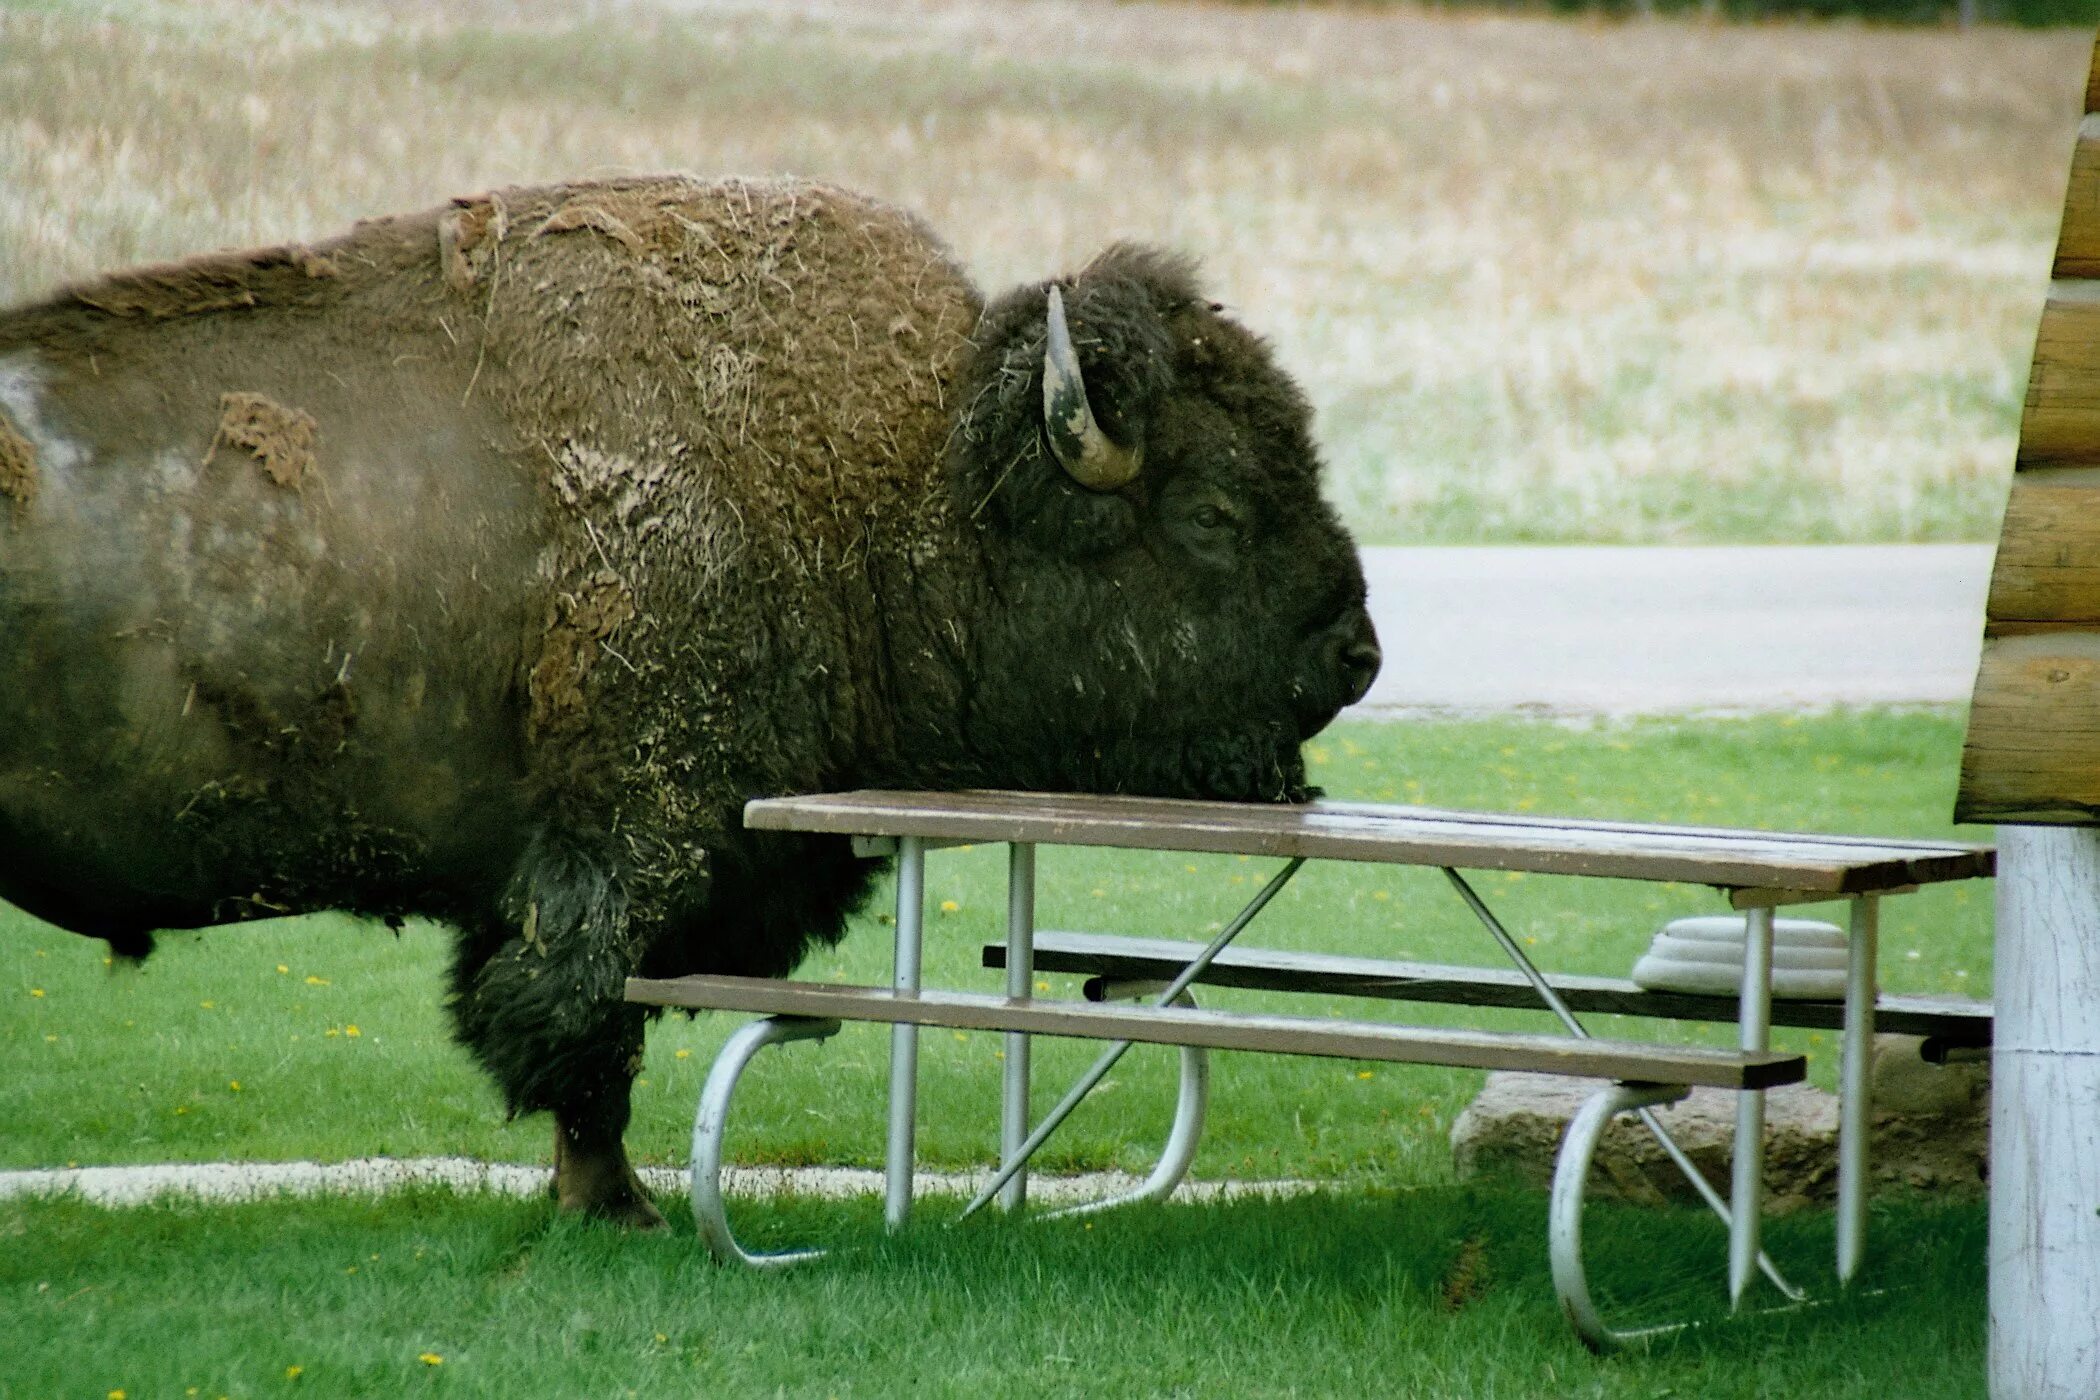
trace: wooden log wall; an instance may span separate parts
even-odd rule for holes
[[[1956,806],[1958,820],[2056,825],[2100,825],[2100,46],[2096,49],[2071,169],[2050,287],[2039,326],[2025,402],[2016,466],[1989,592],[1983,653],[1973,697]]]

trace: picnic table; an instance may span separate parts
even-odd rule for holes
[[[1991,875],[1993,851],[1968,844],[1549,818],[1335,802],[1282,806],[1041,793],[864,791],[762,799],[747,805],[748,827],[848,836],[862,854],[897,857],[894,964],[888,988],[720,976],[629,980],[627,998],[647,1004],[755,1012],[764,1015],[725,1044],[703,1092],[694,1132],[693,1208],[704,1239],[720,1258],[765,1267],[817,1257],[818,1249],[753,1255],[734,1240],[721,1192],[722,1136],[736,1079],[765,1045],[830,1035],[844,1019],[893,1024],[884,1218],[900,1229],[911,1211],[918,1026],[1006,1031],[1000,1169],[969,1210],[995,1197],[1012,1209],[1024,1203],[1027,1159],[1132,1042],[1183,1047],[1184,1097],[1166,1157],[1184,1168],[1200,1127],[1201,1051],[1228,1049],[1544,1072],[1606,1081],[1569,1127],[1556,1168],[1548,1230],[1555,1281],[1570,1320],[1593,1347],[1613,1347],[1643,1333],[1607,1327],[1590,1298],[1580,1255],[1582,1193],[1598,1137],[1617,1113],[1638,1112],[1730,1228],[1729,1289],[1738,1306],[1757,1270],[1794,1299],[1801,1296],[1760,1250],[1765,1089],[1805,1078],[1804,1058],[1770,1050],[1772,933],[1775,908],[1841,899],[1851,906],[1842,1029],[1838,1277],[1851,1279],[1864,1250],[1869,1052],[1878,1009],[1875,976],[1879,899],[1935,883]],[[1462,872],[1470,869],[1713,886],[1745,920],[1745,958],[1737,1006],[1736,1050],[1591,1037],[1569,1003],[1601,992],[1540,973]],[[1156,992],[1153,1005],[1111,1006],[1034,996],[1036,847],[1045,843],[1282,858],[1284,863],[1239,914],[1183,963],[1186,946],[1134,939],[1059,944],[1071,967],[1118,941],[1098,963],[1109,985]],[[1308,859],[1438,868],[1517,971],[1440,969],[1428,979],[1348,959],[1286,958],[1283,974],[1229,946]],[[1008,913],[1002,996],[922,987],[924,860],[929,849],[975,842],[1009,846]],[[1202,980],[1408,998],[1412,986],[1438,989],[1417,999],[1539,1006],[1554,1011],[1567,1034],[1442,1029],[1380,1021],[1231,1013],[1193,1007],[1188,990]],[[1702,1084],[1738,1092],[1732,1191],[1724,1201],[1673,1145],[1650,1109]],[[1028,1126],[1030,1034],[1093,1037],[1112,1043],[1042,1124]],[[1702,1019],[1714,1013],[1664,998],[1648,1006],[1628,983],[1611,1009]],[[1955,1038],[1988,1038],[1988,1015],[1938,1017]],[[1901,1011],[1915,1024],[1936,1024],[1932,1006],[1915,1000]],[[1155,1172],[1149,1196],[1179,1179],[1179,1170]]]

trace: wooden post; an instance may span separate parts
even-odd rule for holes
[[[1999,828],[1992,1068],[1989,1278],[1989,1382],[1993,1400],[2089,1400],[2100,1393],[2100,830],[2007,826]]]
[[[2096,45],[2070,169],[2051,282],[2037,332],[2012,486],[1988,598],[1984,645],[1965,743],[1956,820],[1999,823],[1991,1126],[1989,1379],[1995,1400],[2054,1400],[2100,1396],[2100,45]]]

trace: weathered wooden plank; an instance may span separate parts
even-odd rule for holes
[[[2092,115],[2090,111],[2081,123],[2073,153],[2053,275],[2059,278],[2092,277],[2100,274],[2100,116]]]
[[[2039,323],[2025,402],[2017,461],[2022,468],[2045,462],[2100,462],[2100,283],[2080,280],[2053,281]]]
[[[1349,804],[1265,805],[1062,794],[994,792],[936,793],[867,791],[757,800],[746,807],[746,824],[755,828],[821,831],[853,835],[884,834],[1401,863],[1682,882],[1839,896],[1987,875],[1992,868],[1989,848],[1952,843],[1880,842],[1775,833],[1552,820]]]
[[[2070,625],[2100,627],[2100,467],[2042,465],[2014,475],[1992,576],[1987,609],[1987,635],[2008,635]]]
[[[1546,1009],[1527,979],[1514,968],[1443,965],[1233,946],[1221,952],[1198,980],[1202,984],[1243,989],[1530,1010]],[[1038,972],[1076,973],[1121,980],[1171,980],[1198,955],[1203,945],[1191,942],[1062,931],[1037,931],[1034,940],[1035,966]],[[1737,998],[1650,991],[1626,979],[1550,973],[1546,981],[1577,1012],[1732,1024],[1740,1013]],[[1992,1005],[1967,999],[1881,996],[1876,1005],[1878,1031],[1940,1037],[1950,1046],[1984,1046],[1991,1042]],[[1777,1025],[1819,1029],[1842,1029],[1843,1001],[1774,1001],[1770,1018]],[[983,965],[995,969],[1006,966],[1003,943],[983,947]]]
[[[1507,1069],[1580,1077],[1733,1088],[1764,1088],[1805,1078],[1805,1057],[1766,1051],[1738,1051],[1563,1036],[1425,1028],[1387,1023],[1244,1014],[1178,1008],[1105,1006],[1041,999],[1026,1000],[934,990],[909,995],[887,988],[792,982],[758,978],[695,976],[668,980],[628,979],[625,997],[642,1004],[998,1031],[1494,1070]]]
[[[2088,824],[2100,817],[2100,633],[2062,632],[1987,639],[1971,708],[1956,814],[1958,820]]]

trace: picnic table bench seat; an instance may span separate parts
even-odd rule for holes
[[[1200,984],[1241,989],[1540,1011],[1548,1009],[1529,980],[1513,968],[1439,964],[1236,946],[1224,949],[1196,980]],[[1189,941],[1038,929],[1033,944],[1035,971],[1086,975],[1082,993],[1089,1001],[1104,1001],[1117,983],[1162,982],[1175,976],[1199,954],[1203,945]],[[1697,1022],[1734,1023],[1741,1007],[1736,997],[1650,990],[1624,978],[1548,973],[1544,979],[1573,1011]],[[1877,1031],[1922,1037],[1927,1060],[1990,1046],[1993,1009],[1988,1001],[1953,997],[1883,995],[1875,1001]],[[1774,999],[1770,1010],[1773,1025],[1841,1031],[1845,1022],[1843,1000]],[[983,967],[1000,970],[1008,964],[1005,944],[988,943],[982,949]]]
[[[726,1010],[827,1020],[850,1020],[1127,1041],[1215,1050],[1234,1050],[1485,1069],[1502,1069],[1643,1083],[1739,1090],[1768,1088],[1803,1080],[1807,1068],[1802,1055],[1529,1033],[1428,1028],[1384,1022],[1225,1012],[1178,1007],[1128,1008],[1040,998],[1022,999],[930,989],[908,994],[884,987],[784,982],[776,979],[698,975],[672,979],[629,979],[625,999],[641,1004]]]

